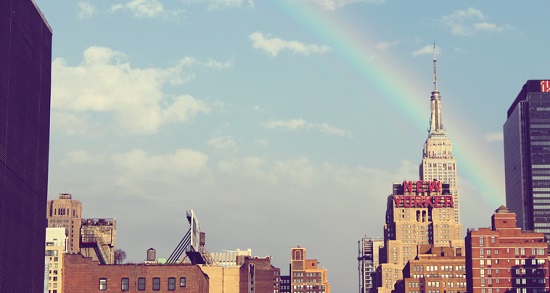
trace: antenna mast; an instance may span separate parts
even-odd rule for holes
[[[434,92],[437,92],[437,76],[436,69],[437,65],[436,54],[436,48],[435,43],[434,41],[433,54],[433,76]]]

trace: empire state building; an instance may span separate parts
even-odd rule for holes
[[[434,87],[432,92],[430,101],[431,105],[431,109],[430,124],[428,132],[428,137],[424,143],[422,163],[419,167],[419,171],[420,179],[428,181],[436,179],[442,182],[450,185],[450,191],[454,200],[454,220],[456,224],[460,224],[460,199],[457,184],[457,178],[456,159],[452,152],[452,147],[451,140],[446,136],[442,120],[442,109],[441,96],[437,86],[437,62],[435,54],[435,47],[434,45],[433,72],[433,83]]]

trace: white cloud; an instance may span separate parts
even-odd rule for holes
[[[401,41],[397,40],[398,41],[393,41],[379,42],[375,47],[380,50],[386,50],[401,43]]]
[[[307,158],[290,159],[283,161],[267,162],[262,158],[254,156],[250,156],[241,159],[225,160],[220,162],[219,166],[219,170],[224,173],[238,174],[261,181],[268,184],[293,184],[304,187],[310,186],[313,181],[319,178],[315,168]]]
[[[260,32],[256,32],[249,35],[249,37],[252,42],[255,49],[259,49],[268,53],[274,57],[278,55],[280,51],[286,50],[305,55],[308,55],[314,53],[325,53],[331,50],[329,47],[320,45],[312,44],[306,44],[301,42],[295,41],[288,41],[273,37],[266,36]]]
[[[69,135],[80,135],[93,136],[98,133],[100,128],[97,122],[90,118],[89,115],[84,114],[78,114],[71,112],[61,110],[51,111],[51,128],[60,130]]]
[[[314,129],[315,129],[320,132],[329,135],[334,136],[338,136],[351,138],[352,136],[350,131],[338,128],[335,127],[326,123],[312,123],[307,126]]]
[[[292,119],[290,120],[272,120],[265,123],[264,122],[264,126],[268,128],[284,128],[288,130],[295,131],[303,129],[316,131],[322,133],[333,136],[338,136],[351,138],[352,136],[350,130],[341,129],[333,126],[327,123],[316,123],[308,122],[303,119]]]
[[[83,20],[92,18],[92,16],[96,13],[96,9],[93,5],[88,2],[79,1],[77,4],[79,9],[78,16],[79,19]]]
[[[188,4],[207,3],[208,3],[207,9],[211,11],[229,8],[239,8],[244,6],[245,0],[183,0],[181,1]],[[254,5],[254,0],[246,0],[246,3],[249,8],[254,8],[255,4]]]
[[[501,32],[514,29],[513,27],[507,24],[500,25],[487,22],[484,14],[479,10],[471,7],[465,10],[458,10],[449,15],[442,17],[441,22],[449,28],[452,34],[467,36],[480,32],[489,32],[487,33]]]
[[[258,105],[254,105],[256,106],[253,106],[253,111],[257,113],[264,113],[265,111],[266,110],[262,107]]]
[[[226,62],[221,62],[211,59],[210,59],[205,62],[202,63],[205,67],[219,69],[225,69],[232,68],[234,64],[234,60],[230,60]]]
[[[137,69],[131,67],[122,53],[101,47],[90,47],[84,51],[84,61],[78,66],[69,66],[64,59],[58,58],[53,61],[52,72],[52,107],[54,118],[64,120],[71,119],[80,125],[87,122],[74,115],[84,116],[95,113],[107,113],[115,123],[116,129],[129,134],[152,134],[158,131],[159,127],[167,123],[180,123],[188,121],[201,113],[208,113],[212,110],[203,102],[189,95],[183,95],[170,98],[162,91],[167,83],[174,84],[181,84],[194,78],[194,74],[187,72],[192,64],[201,66],[201,63],[191,58],[183,59],[173,67],[164,69],[154,68]],[[75,132],[79,129],[64,129],[69,132]],[[85,134],[86,129],[82,128],[81,133]]]
[[[266,128],[279,128],[277,127],[285,128],[291,130],[301,129],[305,127],[306,125],[306,121],[302,119],[292,119],[287,121],[279,120],[273,120],[269,121],[264,124]]]
[[[198,151],[187,149],[177,149],[174,154],[158,155],[150,154],[143,150],[139,149],[135,149],[125,153],[112,154],[111,159],[115,168],[121,171],[122,176],[138,181],[143,179],[152,180],[162,180],[167,176],[176,180],[180,177],[196,177],[208,171],[208,156]]]
[[[132,15],[138,18],[148,18],[161,17],[165,19],[171,19],[178,18],[182,14],[183,10],[175,10],[167,11],[159,0],[132,0],[123,4],[121,3],[111,4],[111,12],[115,12],[123,10],[129,11]]]
[[[434,52],[434,48],[433,45],[427,45],[417,50],[412,53],[413,56],[428,55],[433,56]],[[442,55],[442,52],[440,48],[436,46],[436,54],[438,55]]]
[[[484,138],[486,142],[502,142],[503,140],[503,133],[501,132],[489,132],[485,134]]]
[[[98,155],[90,154],[88,151],[84,150],[79,150],[77,151],[72,151],[68,153],[67,152],[67,157],[72,163],[81,164],[97,164],[103,162],[104,158],[102,155]]]
[[[163,121],[168,122],[185,122],[194,117],[200,113],[208,113],[212,110],[202,102],[196,99],[189,95],[184,95],[175,98],[173,103],[167,107],[162,111],[162,117]]]
[[[212,147],[213,148],[219,150],[224,149],[233,148],[237,145],[233,137],[226,135],[219,134],[207,141],[207,145]]]
[[[306,158],[301,158],[293,160],[280,161],[275,164],[275,168],[274,172],[278,178],[287,179],[282,181],[288,181],[292,183],[301,185],[306,186],[310,186],[311,184],[316,178],[318,176],[314,166],[312,166]]]
[[[256,145],[264,147],[269,145],[268,141],[265,139],[256,139],[254,140],[254,144],[256,144]]]
[[[208,10],[214,10],[226,8],[237,7],[241,7],[243,0],[218,0],[216,1],[211,1],[213,2],[208,5]]]
[[[509,28],[509,26],[499,26],[495,24],[483,22],[484,23],[478,23],[474,24],[474,30],[477,31],[496,32],[501,32]]]
[[[232,159],[228,160],[221,160],[218,165],[218,170],[226,175],[233,174],[243,175],[247,178],[253,178],[259,180],[264,183],[275,183],[277,180],[274,175],[269,172],[269,167],[263,159],[259,157],[255,156],[248,156],[248,157]]]
[[[375,4],[381,4],[386,2],[386,0],[296,0],[299,1],[306,1],[312,4],[322,7],[323,9],[330,10],[334,10],[343,7],[347,5],[358,3]]]

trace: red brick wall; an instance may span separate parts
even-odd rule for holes
[[[100,265],[90,259],[78,254],[68,254],[64,256],[62,273],[63,277],[63,292],[70,293],[77,292],[81,293],[94,292],[121,292],[121,278],[129,278],[129,292],[163,292],[208,293],[209,289],[208,280],[208,276],[202,272],[199,266],[193,265],[156,265],[134,264],[110,265]],[[146,291],[137,291],[137,284],[139,276],[146,278]],[[176,290],[168,291],[168,277],[176,277]],[[103,291],[99,291],[99,278],[107,278],[107,290]],[[152,286],[154,277],[160,277],[160,290],[153,291]],[[186,277],[186,287],[180,287],[180,277]]]
[[[269,258],[250,258],[246,257],[244,264],[240,268],[240,292],[247,293],[250,280],[249,276],[250,272],[250,265],[254,264],[254,292],[263,293],[267,293],[274,292],[274,290],[279,290],[280,282],[275,280],[279,278],[280,270],[272,266]],[[277,274],[275,273],[277,270]]]
[[[533,292],[533,288],[544,289],[546,293],[550,288],[549,279],[550,275],[547,244],[542,233],[529,233],[508,229],[496,231],[481,227],[479,230],[469,231],[466,239],[467,255],[466,259],[467,265],[467,279],[469,288],[468,292],[480,292],[484,288],[493,288],[494,293],[498,287],[502,293],[509,289],[524,288],[529,292]],[[544,284],[534,282],[544,279]],[[493,280],[491,286],[487,283],[489,279]],[[480,283],[483,278],[486,284]],[[534,264],[537,260],[543,262]],[[483,276],[480,274],[483,269]],[[520,274],[515,274],[519,270]],[[498,278],[498,283],[494,282]]]

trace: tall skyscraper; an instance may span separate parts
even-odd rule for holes
[[[52,32],[47,22],[34,2],[30,0],[0,0],[0,220],[0,234],[2,238],[0,242],[0,292],[43,292],[44,282],[44,252],[46,226],[45,207],[47,198],[49,145],[51,69],[51,54]]]
[[[457,178],[456,159],[452,151],[452,145],[450,139],[446,136],[442,119],[442,109],[441,96],[437,86],[437,62],[435,54],[435,47],[434,45],[433,72],[433,89],[430,100],[431,106],[431,111],[429,133],[424,145],[422,162],[419,169],[420,175],[420,179],[428,181],[435,179],[450,185],[450,191],[454,198],[454,222],[460,224],[460,199],[457,184]]]
[[[377,292],[392,292],[397,282],[401,282],[403,278],[403,268],[410,261],[415,259],[418,254],[420,245],[431,245],[435,247],[451,247],[457,256],[463,255],[464,241],[462,237],[462,226],[460,220],[460,202],[457,185],[457,179],[456,160],[452,152],[452,145],[450,139],[446,136],[442,120],[442,106],[440,93],[437,87],[437,63],[434,45],[433,64],[433,89],[430,100],[431,108],[429,133],[424,145],[422,162],[419,167],[419,181],[405,181],[401,184],[397,183],[393,185],[393,192],[388,198],[386,214],[386,222],[384,226],[384,246],[385,262],[378,267],[376,272],[378,283]]]
[[[69,252],[72,253],[80,252],[80,233],[82,217],[82,203],[78,200],[72,199],[72,195],[67,193],[60,193],[58,199],[49,200],[47,204],[47,227],[63,227],[68,229],[68,242],[67,247]]]
[[[547,239],[550,239],[550,191],[550,80],[528,80],[519,93],[507,112],[507,119],[503,126],[505,167],[506,205],[512,211],[517,214],[518,225],[521,229],[544,233]]]

